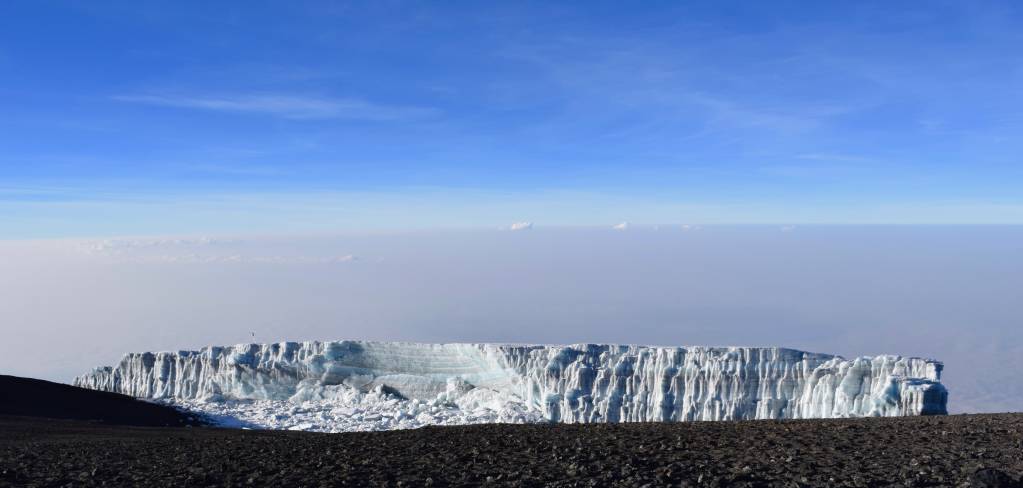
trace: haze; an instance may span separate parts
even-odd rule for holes
[[[209,345],[257,342],[350,339],[456,342],[562,343],[599,342],[668,345],[748,345],[781,346],[851,356],[890,353],[943,359],[952,412],[1023,410],[1021,329],[1023,268],[1017,253],[1023,246],[1023,228],[1007,226],[631,226],[622,231],[608,227],[304,235],[41,240],[0,242],[0,313],[5,352],[0,357],[0,372],[65,381],[98,365],[112,365],[128,351],[194,349]]]

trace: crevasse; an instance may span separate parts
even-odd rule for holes
[[[586,344],[570,345],[435,344],[354,341],[314,342],[209,347],[196,351],[130,353],[117,366],[99,368],[75,379],[74,385],[126,394],[142,398],[216,402],[234,400],[302,401],[337,397],[337,391],[389,393],[402,400],[483,399],[496,410],[511,404],[555,421],[576,422],[674,421],[924,415],[946,413],[947,391],[939,381],[943,364],[934,360],[885,355],[852,359],[782,348],[730,347],[660,347]]]

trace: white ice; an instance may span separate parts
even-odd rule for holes
[[[932,360],[886,355],[851,359],[781,348],[652,347],[586,344],[559,346],[480,344],[432,344],[350,341],[215,346],[196,351],[128,354],[116,367],[99,368],[74,380],[76,385],[163,401],[208,414],[225,423],[239,426],[326,431],[378,430],[442,424],[557,421],[570,422],[668,421],[892,416],[946,413],[947,392],[940,382],[942,363]]]

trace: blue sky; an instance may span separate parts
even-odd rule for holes
[[[587,3],[331,2],[78,2],[12,1],[0,3],[0,238],[51,237],[173,233],[497,226],[524,219],[542,225],[609,225],[623,220],[646,223],[1023,223],[1023,10],[1016,2],[707,2]]]

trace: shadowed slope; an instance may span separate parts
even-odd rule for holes
[[[102,423],[144,426],[168,426],[197,425],[202,423],[193,417],[172,408],[139,400],[120,394],[92,390],[36,379],[0,375],[0,415],[8,415],[97,421]]]

